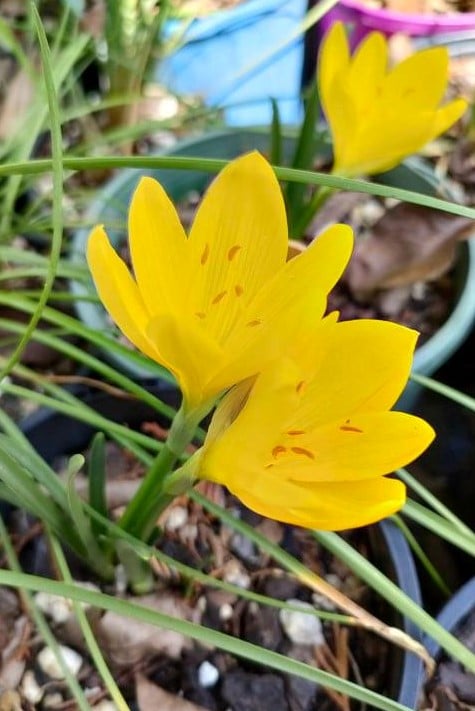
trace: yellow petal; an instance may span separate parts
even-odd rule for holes
[[[381,98],[388,101],[402,101],[414,109],[436,109],[443,98],[447,87],[449,58],[447,49],[443,47],[425,49],[417,52],[395,66],[389,73],[384,85],[384,92]]]
[[[250,509],[262,515],[290,524],[321,530],[341,530],[366,525],[382,519],[398,511],[405,504],[405,487],[400,481],[381,477],[357,482],[346,482],[331,484],[315,484],[304,486],[287,482],[280,482],[268,474],[258,479],[255,493],[250,493],[246,487],[246,483],[229,489]]]
[[[202,329],[191,321],[184,324],[182,319],[178,318],[166,313],[153,318],[150,322],[147,329],[147,335],[160,353],[160,362],[174,374],[180,386],[184,399],[189,409],[201,406],[218,394],[215,390],[211,393],[207,387],[209,372],[220,366],[223,355],[219,345]]]
[[[275,461],[275,475],[297,481],[320,482],[354,481],[387,474],[412,461],[424,451],[434,438],[434,432],[430,425],[420,418],[405,413],[393,411],[385,412],[356,414],[341,421],[327,424],[312,432],[291,438],[294,450],[289,449]]]
[[[129,214],[129,243],[133,268],[140,292],[149,312],[155,314],[168,310],[175,312],[184,311],[184,292],[183,285],[189,281],[186,254],[187,238],[174,207],[161,185],[150,177],[143,177],[140,182],[132,198]]]
[[[359,112],[364,112],[360,120],[364,120],[366,112],[373,102],[380,100],[383,81],[385,77],[387,66],[387,43],[383,35],[378,32],[372,32],[361,42],[352,59],[349,71],[346,79]]]
[[[201,464],[201,477],[229,485],[232,478],[246,476],[249,471],[259,471],[272,448],[275,438],[275,432],[279,430],[286,416],[290,418],[297,402],[297,395],[294,382],[298,382],[298,367],[288,359],[282,358],[278,367],[266,369],[257,377],[249,395],[233,423],[216,439],[214,434],[220,431],[231,410],[235,410],[236,398],[243,400],[243,391],[236,391],[222,401],[214,414],[210,437],[206,437]]]
[[[324,107],[327,101],[328,94],[331,89],[336,73],[344,73],[349,68],[350,54],[348,41],[344,25],[340,22],[335,22],[325,36],[322,42],[319,54],[317,68],[317,75],[321,101]]]
[[[207,331],[221,344],[232,330],[244,307],[255,295],[261,287],[285,263],[288,245],[288,234],[285,207],[279,185],[271,166],[259,153],[253,152],[231,162],[219,174],[208,190],[197,213],[190,235],[190,267],[193,281],[189,288],[189,311],[205,314]]]
[[[439,135],[443,133],[459,119],[464,114],[468,107],[468,103],[463,99],[455,99],[442,107],[436,111],[434,123],[431,131],[428,140],[432,140]]]
[[[112,247],[102,226],[97,226],[92,231],[89,237],[87,248],[87,260],[100,298],[112,318],[124,335],[140,350],[154,360],[159,360],[156,350],[146,336],[146,330],[149,318],[147,310],[137,286],[124,262],[120,259]]]
[[[373,412],[390,409],[399,397],[408,380],[418,333],[395,323],[366,319],[354,321],[339,322],[322,334],[317,331],[301,343],[302,354],[297,356],[301,364],[306,357],[309,369],[305,375],[307,385],[298,410],[299,424],[306,429],[315,429],[323,424],[359,412]]]
[[[334,225],[317,237],[307,250],[288,262],[272,279],[263,286],[242,316],[240,323],[226,343],[227,366],[215,375],[215,387],[220,391],[228,382],[235,382],[262,369],[268,361],[279,356],[283,352],[291,356],[292,344],[316,329],[326,307],[327,295],[342,273],[350,257],[353,243],[352,229],[345,225]]]

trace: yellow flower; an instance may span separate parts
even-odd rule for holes
[[[299,257],[287,262],[288,236],[285,208],[280,188],[272,169],[260,154],[253,152],[233,161],[220,173],[206,193],[187,238],[175,209],[160,184],[150,178],[142,178],[132,199],[129,216],[129,241],[134,277],[113,249],[102,226],[93,229],[88,242],[87,258],[100,298],[118,327],[138,349],[173,372],[181,388],[187,410],[209,407],[218,394],[236,383],[259,372],[268,360],[278,354],[284,342],[293,339],[296,330],[314,327],[321,318],[326,308],[326,297],[345,267],[352,249],[352,230],[343,224],[330,227]]]
[[[440,106],[448,83],[448,53],[445,47],[431,48],[417,52],[391,69],[388,69],[388,49],[385,37],[377,32],[369,33],[351,58],[344,26],[340,23],[335,23],[323,41],[318,62],[318,81],[321,103],[332,133],[334,150],[334,173],[349,176],[379,172],[393,167],[450,127],[466,111],[467,103],[462,99],[456,99]]]
[[[187,476],[209,479],[223,484],[247,506],[258,513],[287,523],[320,529],[337,530],[371,523],[397,511],[405,502],[405,487],[401,481],[383,476],[419,456],[434,438],[433,430],[424,420],[411,415],[390,410],[407,382],[417,335],[414,331],[389,322],[366,320],[337,323],[334,314],[321,321],[314,331],[303,336],[288,351],[289,356],[259,374],[253,383],[241,383],[225,396],[216,410],[204,445],[189,462]]]

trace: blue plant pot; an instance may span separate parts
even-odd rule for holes
[[[180,39],[180,46],[157,64],[154,78],[178,94],[199,94],[208,107],[223,108],[225,124],[236,126],[262,125],[270,123],[272,112],[270,99],[277,100],[282,123],[296,124],[303,118],[300,97],[304,56],[304,37],[299,28],[307,9],[307,0],[249,0],[231,9],[215,12],[209,16],[194,19],[188,24],[184,21],[169,21],[164,34],[168,40]]]

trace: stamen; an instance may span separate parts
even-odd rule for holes
[[[287,448],[281,445],[276,445],[272,450],[272,454],[273,458],[276,458],[281,454],[285,453],[287,450]]]
[[[227,256],[228,260],[231,262],[240,250],[242,245],[236,244],[229,249]]]
[[[206,316],[207,315],[203,312],[195,312],[195,315],[200,319],[204,319]]]
[[[208,243],[206,244],[200,259],[201,265],[205,265],[208,259],[210,250],[209,245]]]
[[[244,290],[244,289],[241,285],[237,284],[236,286],[235,284],[234,290],[237,297],[241,296],[243,294]]]
[[[251,321],[246,324],[247,326],[252,327],[258,326],[262,324],[262,321],[257,319]]]
[[[306,457],[310,459],[314,460],[315,458],[314,454],[310,450],[300,447],[291,447],[291,451],[296,454],[305,456]]]
[[[216,295],[212,301],[212,304],[217,304],[224,298],[227,293],[227,291],[222,291]]]
[[[300,394],[305,384],[305,381],[300,381],[296,386],[296,391],[299,395]]]
[[[291,436],[295,436],[305,434],[305,431],[296,429],[297,430],[291,430],[287,431],[287,434]]]

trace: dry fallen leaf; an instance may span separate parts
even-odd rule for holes
[[[166,692],[162,688],[151,682],[141,674],[139,673],[135,675],[136,687],[136,694],[138,705],[141,711],[206,711],[205,707],[199,706],[180,697]]]
[[[36,91],[35,86],[30,76],[22,70],[19,70],[11,81],[6,92],[6,96],[0,111],[0,140],[6,140],[19,131],[18,128],[19,118],[24,117],[27,113],[32,104]]]
[[[430,281],[436,279],[449,270],[454,262],[457,244],[460,240],[465,239],[473,233],[474,224],[472,219],[452,215],[428,208],[401,203],[387,211],[384,215],[373,227],[366,238],[358,240],[344,279],[355,297],[363,300],[376,291],[406,286],[419,282]]]

